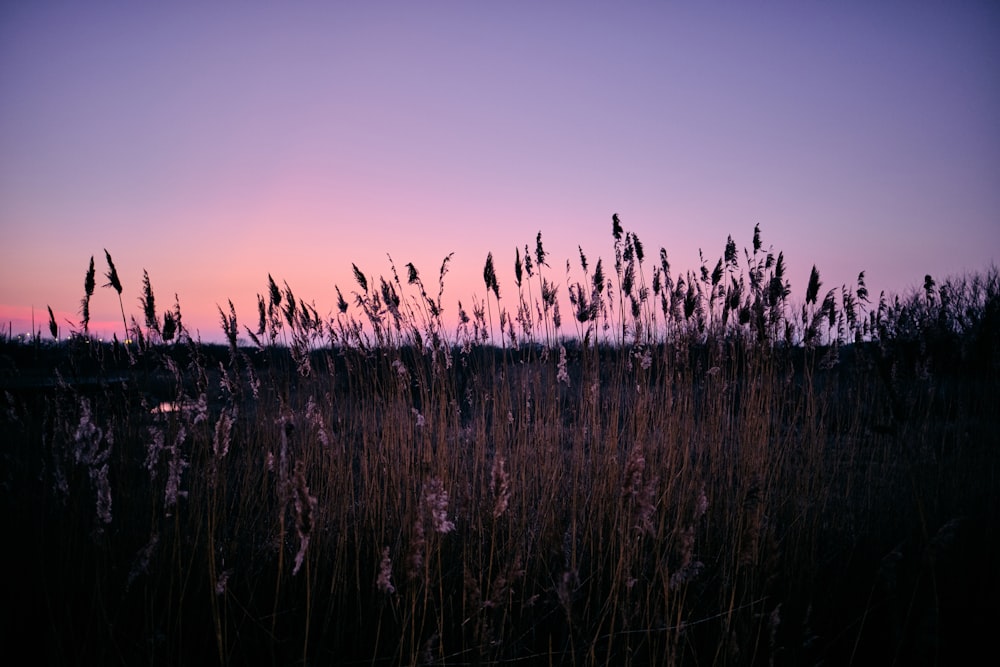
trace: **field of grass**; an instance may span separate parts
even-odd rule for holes
[[[996,269],[936,284],[928,275],[922,293],[870,301],[864,280],[823,293],[815,271],[800,305],[793,304],[781,254],[764,248],[756,229],[751,248],[738,253],[731,238],[715,268],[673,277],[664,251],[656,261],[613,219],[614,267],[580,261],[563,279],[573,311],[562,321],[555,276],[539,238],[515,257],[516,284],[501,294],[491,254],[484,269],[485,298],[448,329],[441,300],[448,258],[431,290],[414,267],[377,280],[355,267],[356,289],[328,316],[269,277],[253,327],[240,326],[232,307],[219,310],[228,345],[199,344],[186,335],[178,303],[161,318],[146,276],[140,321],[123,319],[126,343],[100,343],[87,335],[87,306],[95,286],[93,261],[87,273],[80,331],[65,342],[0,340],[0,498],[5,538],[0,636],[9,655],[26,652],[35,664],[726,664],[962,664],[989,647],[1000,616],[1000,278]],[[108,254],[108,285],[123,290]]]

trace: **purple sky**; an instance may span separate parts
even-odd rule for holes
[[[651,257],[665,246],[675,271],[697,268],[699,247],[713,266],[731,233],[740,248],[750,247],[754,225],[760,223],[765,244],[785,252],[795,300],[803,300],[810,267],[817,263],[826,288],[852,283],[863,269],[871,292],[907,292],[929,272],[937,278],[988,268],[1000,249],[1000,5],[994,2],[836,3],[639,3],[188,3],[30,2],[0,6],[0,318],[17,333],[44,321],[50,304],[65,333],[76,320],[89,256],[104,271],[103,247],[111,252],[123,280],[126,311],[138,317],[142,270],[149,272],[161,311],[178,295],[187,325],[207,340],[221,337],[216,306],[232,299],[243,324],[255,325],[257,292],[265,292],[268,272],[326,314],[335,308],[334,284],[350,297],[353,261],[368,275],[390,275],[387,252],[400,270],[412,261],[431,284],[445,255],[455,252],[443,297],[447,316],[485,294],[481,272],[488,251],[495,257],[502,296],[514,297],[513,254],[542,232],[553,278],[565,296],[567,259],[580,281],[577,247],[612,264],[611,214],[639,236]],[[93,320],[122,328],[115,292],[99,288],[91,304]]]

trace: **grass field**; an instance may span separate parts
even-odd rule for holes
[[[778,253],[763,247],[756,229],[751,250],[738,251],[730,238],[715,268],[673,277],[664,251],[654,262],[614,218],[614,267],[586,261],[557,281],[539,238],[514,257],[516,284],[501,294],[491,253],[484,269],[485,298],[447,327],[441,300],[448,258],[431,289],[414,266],[377,281],[355,267],[356,287],[328,316],[269,277],[253,327],[240,326],[232,306],[219,312],[229,345],[199,344],[184,329],[180,306],[158,316],[149,277],[144,280],[140,320],[123,318],[123,342],[100,343],[87,335],[87,306],[94,290],[94,264],[87,272],[80,330],[68,340],[0,340],[4,602],[0,634],[10,656],[25,650],[35,664],[795,664],[961,664],[991,647],[1000,596],[1000,280],[996,269],[938,284],[928,276],[922,293],[870,300],[864,280],[823,293],[817,271],[796,306]],[[108,254],[108,285],[123,290]],[[560,316],[559,282],[573,311]]]

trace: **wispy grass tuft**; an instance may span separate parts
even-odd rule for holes
[[[802,303],[793,304],[783,252],[764,246],[758,225],[743,253],[729,236],[717,258],[700,252],[696,271],[677,272],[661,247],[657,261],[615,214],[612,218],[613,274],[578,247],[579,265],[565,263],[575,337],[561,330],[559,290],[541,240],[514,248],[514,295],[503,301],[491,251],[484,267],[485,298],[457,305],[457,324],[445,325],[444,285],[451,254],[440,263],[437,294],[412,263],[378,276],[351,264],[357,286],[349,303],[338,287],[330,313],[268,274],[245,345],[232,301],[218,308],[225,346],[203,345],[185,333],[178,301],[159,323],[149,277],[144,270],[140,314],[126,334],[137,346],[0,341],[0,420],[5,436],[2,499],[5,533],[19,538],[5,553],[9,570],[7,635],[12,652],[31,637],[36,662],[280,664],[344,663],[797,664],[968,662],[989,642],[996,575],[1000,426],[993,399],[1000,390],[1000,281],[997,270],[925,282],[915,293],[870,300],[864,278],[825,292],[815,266]],[[85,284],[82,330],[86,336],[94,261]],[[109,254],[108,286],[123,292]]]

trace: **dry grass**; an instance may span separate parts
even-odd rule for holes
[[[810,283],[801,317],[791,317],[781,259],[762,249],[758,229],[742,270],[731,238],[715,270],[671,280],[667,258],[647,277],[641,242],[614,219],[617,286],[595,281],[581,249],[582,282],[574,283],[576,337],[564,338],[539,233],[534,253],[518,251],[518,311],[506,313],[490,255],[484,278],[492,302],[479,304],[452,335],[442,324],[441,292],[448,259],[441,266],[437,299],[428,294],[416,270],[378,282],[354,267],[359,290],[329,318],[270,279],[251,349],[240,345],[235,311],[220,311],[229,349],[195,344],[184,336],[166,346],[153,312],[145,312],[141,347],[104,346],[79,338],[57,347],[4,344],[12,365],[58,368],[58,387],[34,390],[8,381],[3,400],[3,504],[9,541],[4,632],[9,647],[42,633],[30,650],[37,663],[174,664],[214,657],[221,664],[495,664],[689,664],[938,663],[959,660],[984,644],[997,595],[997,448],[997,272],[948,284],[950,311],[930,291],[863,312],[867,291],[819,306],[819,274]],[[144,276],[144,310],[154,305],[148,276]],[[937,354],[959,355],[959,362],[938,364]]]

